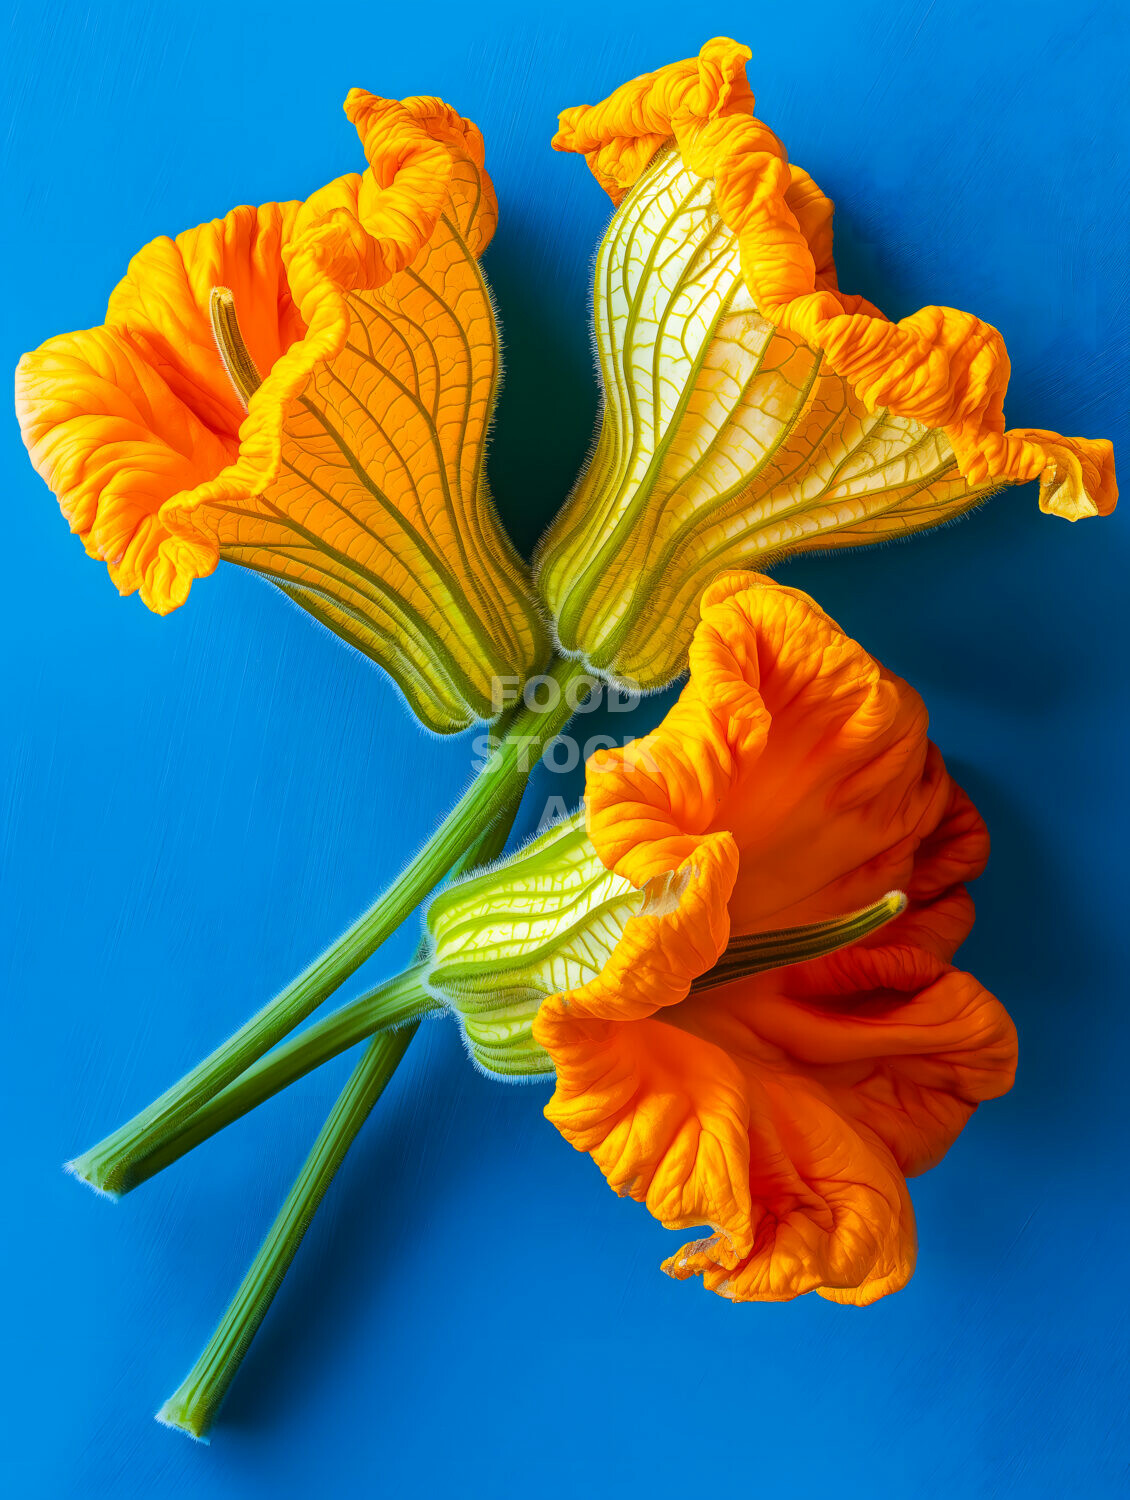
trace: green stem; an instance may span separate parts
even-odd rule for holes
[[[205,1104],[156,1149],[134,1163],[132,1174],[133,1187],[159,1173],[198,1145],[318,1067],[376,1033],[389,1031],[419,1020],[428,1013],[443,1009],[440,1003],[434,1000],[424,984],[427,966],[421,962],[286,1039]]]
[[[557,686],[556,697],[544,710],[523,708],[515,717],[490,760],[430,840],[375,904],[308,968],[232,1036],[143,1111],[69,1165],[68,1169],[97,1189],[114,1197],[126,1192],[142,1179],[135,1174],[139,1162],[172,1138],[196,1112],[306,1018],[382,944],[521,791],[545,746],[570,718],[575,684],[586,675],[579,662],[558,660],[549,674]]]
[[[224,1316],[190,1374],[157,1415],[158,1421],[204,1441],[214,1416],[267,1311],[325,1193],[350,1146],[396,1068],[418,1027],[415,1023],[372,1040],[322,1128],[277,1217]]]
[[[209,1343],[182,1384],[157,1415],[159,1421],[204,1442],[221,1404],[333,1177],[420,1024],[414,1020],[398,1031],[378,1035],[369,1043],[326,1122],[266,1238]],[[523,787],[519,788],[503,816],[486,829],[452,868],[452,876],[489,861],[501,852],[520,804]],[[419,964],[385,986],[386,998],[393,992],[405,999],[425,965]],[[372,997],[368,995],[336,1015],[355,1010],[358,1015]],[[330,1016],[320,1029],[328,1037],[336,1019]],[[289,1050],[296,1054],[309,1033]]]

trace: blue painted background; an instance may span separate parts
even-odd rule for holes
[[[60,519],[7,421],[3,441],[5,800],[3,927],[5,1169],[3,1458],[13,1495],[32,1497],[433,1495],[1114,1496],[1125,1474],[1126,1088],[1126,516],[1074,526],[1038,514],[1034,487],[1007,493],[960,526],[881,552],[794,562],[786,572],[928,698],[939,743],[987,817],[996,843],[964,959],[1012,1008],[1023,1040],[1021,1077],[1011,1097],[982,1111],[941,1168],[915,1185],[922,1258],[910,1289],[862,1313],[817,1301],[738,1309],[657,1272],[674,1238],[608,1189],[540,1117],[546,1090],[498,1087],[470,1071],[450,1026],[426,1027],[331,1193],[231,1397],[210,1450],[158,1428],[149,1416],[181,1378],[234,1287],[351,1064],[343,1058],[114,1208],[62,1177],[58,1164],[152,1097],[308,959],[395,871],[469,773],[469,741],[423,742],[388,685],[260,583],[225,567],[164,622],[118,596]],[[1013,360],[1010,422],[1115,438],[1126,475],[1127,32],[1113,5],[811,0],[801,5],[569,4],[536,16],[528,5],[134,3],[48,4],[13,8],[4,50],[4,366],[52,333],[100,322],[107,294],[137,246],[247,202],[303,195],[361,160],[339,105],[348,87],[444,95],[483,126],[503,217],[487,262],[505,326],[509,381],[501,401],[491,473],[511,530],[527,548],[565,493],[588,444],[595,401],[586,321],[587,267],[608,207],[581,162],[548,152],[556,112],[726,33],[751,42],[760,111],[836,201],[841,281],[900,315],[931,301],[974,309],[1004,330]],[[408,931],[373,962],[374,976],[409,958]]]

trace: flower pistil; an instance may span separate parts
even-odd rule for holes
[[[219,354],[232,385],[246,410],[252,396],[262,383],[262,377],[247,346],[240,327],[233,294],[229,288],[215,285],[210,294],[209,309],[212,332]]]

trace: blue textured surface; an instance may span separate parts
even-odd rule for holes
[[[1073,527],[1037,513],[1034,487],[1008,493],[961,525],[890,550],[790,564],[788,574],[927,696],[936,737],[988,820],[996,843],[964,961],[1009,1004],[1020,1026],[1023,1068],[1012,1096],[983,1110],[940,1169],[915,1184],[922,1257],[910,1289],[862,1313],[817,1301],[737,1309],[656,1270],[674,1238],[605,1185],[540,1117],[545,1090],[500,1087],[471,1072],[449,1027],[427,1028],[333,1188],[206,1450],[152,1423],[222,1309],[350,1066],[344,1058],[114,1208],[64,1178],[58,1164],[139,1107],[295,971],[392,874],[469,772],[469,742],[424,742],[386,684],[262,585],[224,568],[164,622],[116,596],[30,470],[10,419],[4,429],[5,868],[2,894],[6,1156],[4,1460],[15,1496],[682,1495],[1114,1496],[1124,1480],[1126,1052],[1126,515]],[[100,322],[107,294],[137,246],[243,203],[302,195],[360,160],[339,105],[347,87],[442,94],[484,127],[503,217],[488,263],[506,329],[508,369],[491,469],[506,518],[526,546],[563,496],[588,443],[594,404],[585,307],[588,262],[608,209],[582,162],[548,152],[555,112],[726,33],[751,42],[760,111],[837,202],[840,280],[900,315],[930,301],[974,309],[1004,330],[1013,360],[1009,421],[1125,440],[1126,31],[1113,6],[814,0],[790,6],[584,4],[533,17],[529,6],[191,5],[49,3],[12,12],[5,69],[4,365],[52,333]],[[405,932],[372,967],[405,961],[414,937]]]

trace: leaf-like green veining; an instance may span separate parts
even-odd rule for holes
[[[617,943],[627,920],[642,905],[642,894],[604,866],[586,834],[583,811],[547,830],[522,850],[485,872],[450,886],[433,898],[426,917],[432,947],[429,986],[459,1016],[471,1055],[487,1071],[508,1076],[533,1076],[553,1071],[549,1058],[532,1040],[532,1022],[544,997],[584,985],[597,975]]]

